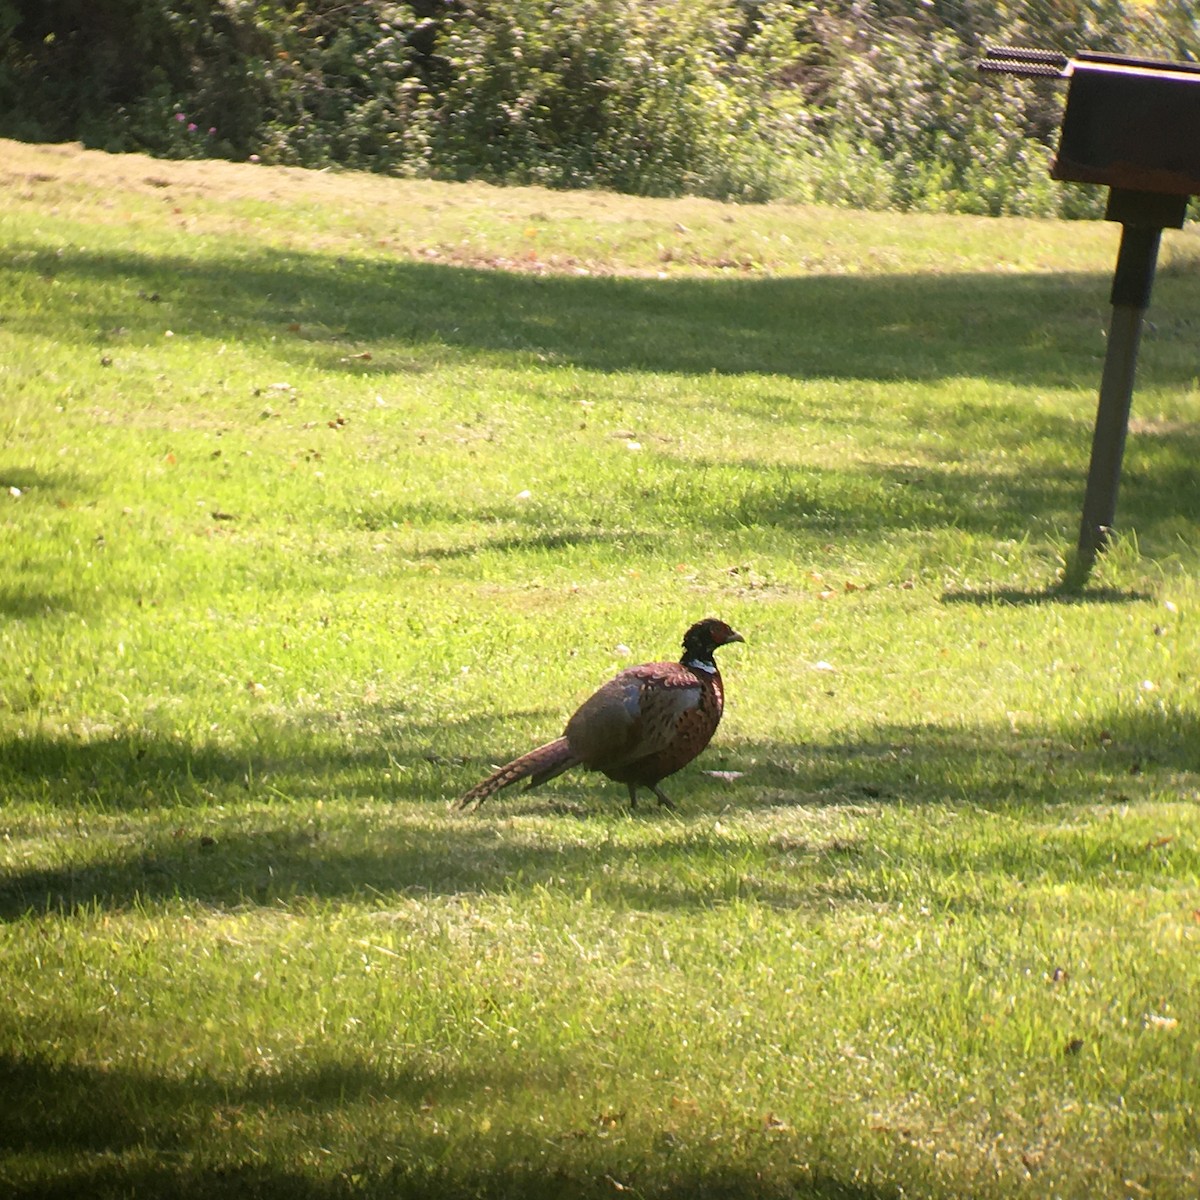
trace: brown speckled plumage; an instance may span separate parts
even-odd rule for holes
[[[502,767],[459,799],[459,808],[477,806],[500,789],[526,778],[532,788],[579,764],[627,785],[633,806],[639,786],[652,790],[662,806],[673,807],[658,783],[688,764],[708,745],[721,719],[724,701],[723,684],[712,653],[719,646],[744,639],[723,622],[709,618],[690,627],[683,638],[684,654],[680,662],[657,662],[627,669],[599,688],[568,720],[563,736],[533,750]]]

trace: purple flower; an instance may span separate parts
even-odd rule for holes
[[[186,115],[181,112],[177,112],[174,119],[178,122],[183,123],[186,119]]]
[[[197,131],[197,125],[193,122],[188,124],[187,129],[188,133],[193,133]]]
[[[208,130],[208,136],[215,136],[217,132],[216,127],[210,127]]]

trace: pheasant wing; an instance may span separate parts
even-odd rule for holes
[[[568,722],[565,735],[573,753],[589,766],[604,770],[660,753],[669,746],[685,716],[701,705],[703,686],[691,671],[676,663],[657,663],[629,669],[608,682],[584,702]]]

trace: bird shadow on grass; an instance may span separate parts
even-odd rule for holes
[[[644,910],[704,907],[751,896],[774,906],[823,910],[840,899],[861,900],[872,885],[859,878],[858,850],[815,841],[802,871],[782,870],[762,845],[742,865],[715,823],[722,813],[759,813],[771,823],[793,812],[812,815],[890,805],[1014,809],[1035,813],[1066,804],[1123,806],[1132,800],[1195,796],[1200,768],[1200,720],[1190,714],[1140,710],[1115,711],[1062,729],[949,728],[885,725],[868,736],[830,744],[736,743],[717,747],[671,781],[677,816],[646,803],[630,818],[622,787],[580,772],[531,793],[502,793],[477,814],[447,812],[447,803],[513,747],[489,720],[460,721],[439,745],[506,745],[499,755],[465,761],[429,751],[428,730],[413,730],[414,745],[304,746],[281,733],[279,754],[136,740],[118,734],[87,745],[43,736],[41,745],[0,745],[5,793],[76,814],[63,825],[54,864],[11,867],[0,883],[0,920],[15,920],[27,913],[113,909],[180,899],[220,907],[352,901],[386,905],[406,897],[510,892],[544,885],[590,888],[597,903]],[[121,836],[109,836],[102,821],[83,837],[86,812],[122,814]],[[1043,870],[1074,879],[1079,865],[1066,849]],[[637,849],[611,831],[635,820]],[[733,781],[704,774],[705,768],[741,772]],[[18,818],[8,820],[9,836],[22,836]]]

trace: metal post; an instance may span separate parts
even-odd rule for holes
[[[1122,234],[1111,294],[1112,312],[1077,550],[1064,584],[1073,589],[1085,583],[1099,553],[1106,544],[1113,525],[1144,314],[1149,305],[1162,229],[1183,227],[1188,201],[1187,195],[1146,192],[1120,187],[1110,188],[1105,218],[1122,224]]]
[[[1115,518],[1117,497],[1143,321],[1154,278],[1161,229],[1126,224],[1123,229],[1112,293],[1113,310],[1110,324],[1079,537],[1075,573],[1085,579],[1107,541]]]
[[[1087,470],[1087,486],[1073,572],[1075,582],[1084,582],[1109,538],[1117,509],[1117,489],[1121,482],[1121,462],[1126,441],[1142,325],[1150,299],[1163,227],[1126,223],[1121,228],[1121,250],[1117,252],[1117,268],[1112,279],[1112,317],[1109,327],[1109,345],[1104,357],[1104,373],[1100,380],[1100,398],[1096,413],[1096,430],[1092,435],[1092,461]]]

